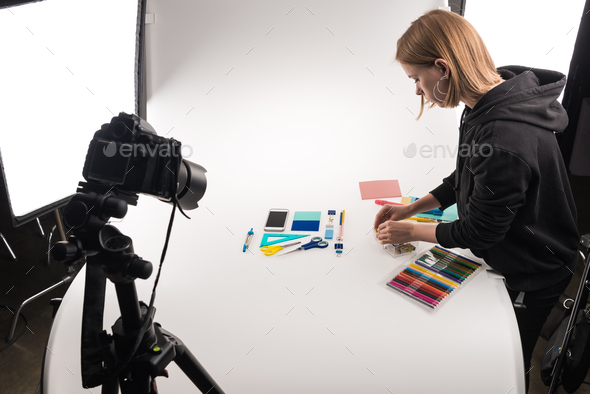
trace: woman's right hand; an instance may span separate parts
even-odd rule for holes
[[[375,217],[374,228],[378,228],[380,224],[384,223],[386,221],[390,220],[397,221],[405,219],[412,216],[408,205],[384,205]]]

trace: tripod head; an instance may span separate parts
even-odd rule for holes
[[[78,193],[74,195],[64,210],[64,221],[69,230],[73,230],[73,234],[68,237],[67,241],[56,244],[53,251],[53,256],[59,261],[70,264],[77,262],[86,257],[100,254],[107,277],[114,283],[129,283],[137,278],[148,279],[151,275],[153,268],[152,264],[133,253],[133,247],[131,238],[123,234],[114,226],[107,224],[110,218],[122,218],[126,215],[128,204],[136,205],[138,196],[134,193],[120,192],[111,187],[104,195],[99,192],[106,187],[99,185],[94,185],[80,182]]]

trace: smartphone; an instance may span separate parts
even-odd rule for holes
[[[268,218],[265,226],[263,231],[274,232],[281,232],[285,230],[285,228],[289,211],[288,209],[271,209],[269,212]]]

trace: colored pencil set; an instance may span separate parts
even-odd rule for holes
[[[387,285],[425,305],[434,309],[445,299],[480,268],[482,265],[469,259],[438,246],[434,246],[415,261],[406,266],[392,280],[388,281]]]

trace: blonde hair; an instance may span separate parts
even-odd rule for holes
[[[498,74],[493,61],[483,41],[473,26],[462,17],[452,12],[441,10],[432,10],[415,20],[402,36],[398,39],[395,60],[403,64],[422,66],[433,66],[437,59],[442,58],[447,62],[449,71],[449,90],[440,106],[447,108],[453,108],[458,106],[462,96],[470,100],[478,101],[493,86],[501,82],[501,78]],[[422,94],[421,101],[420,118],[428,101]],[[430,109],[436,104],[431,102]]]

